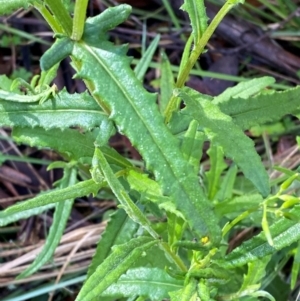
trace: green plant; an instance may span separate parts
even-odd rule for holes
[[[24,202],[18,203],[0,212],[0,226],[40,213],[49,208],[56,207],[53,224],[43,250],[29,268],[17,278],[25,277],[37,271],[52,255],[61,237],[75,198],[92,194],[97,195],[102,188],[109,187],[120,204],[118,210],[112,215],[89,268],[86,280],[76,300],[113,300],[117,298],[136,297],[140,300],[238,300],[244,297],[254,301],[264,297],[274,300],[262,284],[273,254],[287,247],[292,254],[299,254],[297,242],[300,237],[299,198],[286,192],[292,183],[300,178],[297,172],[281,169],[286,175],[277,192],[270,195],[269,178],[251,139],[242,132],[253,126],[280,119],[285,114],[299,114],[299,87],[282,92],[264,89],[275,81],[271,78],[265,77],[241,83],[214,98],[197,92],[184,86],[190,72],[217,25],[231,8],[242,1],[228,0],[208,26],[203,0],[185,0],[183,8],[189,14],[193,31],[185,47],[177,79],[173,79],[168,60],[164,54],[163,61],[160,103],[156,104],[156,95],[145,91],[141,82],[158,42],[155,38],[134,72],[130,67],[130,58],[126,56],[127,46],[117,46],[108,41],[107,32],[126,20],[131,12],[130,6],[122,5],[108,9],[96,17],[85,19],[87,0],[76,0],[73,21],[61,0],[17,0],[1,6],[0,14],[31,5],[40,11],[55,33],[56,41],[41,59],[42,74],[29,84],[3,79],[6,84],[1,86],[0,124],[13,127],[14,141],[40,147],[49,147],[61,153],[66,162],[54,162],[49,168],[64,168],[64,176],[59,183],[59,187]],[[70,94],[50,86],[60,61],[70,54],[77,78],[83,79],[90,93]],[[108,146],[108,139],[118,131],[127,136],[145,160],[145,170],[140,169]],[[249,221],[264,230],[226,255],[226,251],[231,232]],[[199,185],[199,165],[205,140],[210,140],[209,158],[211,166],[204,178],[204,185]],[[234,184],[246,178],[251,182],[248,194],[237,197],[233,194]],[[295,285],[299,269],[298,256],[296,256],[291,286]],[[79,170],[89,171],[90,176],[79,180],[77,176]],[[229,168],[224,159],[224,155],[234,162]],[[28,90],[26,94],[19,89],[20,85]],[[237,177],[238,168],[245,177]],[[186,107],[180,109],[182,100]]]

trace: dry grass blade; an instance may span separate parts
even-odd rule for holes
[[[28,267],[27,263],[30,263],[40,251],[44,241],[39,242],[38,245],[23,247],[18,246],[13,250],[6,251],[1,254],[2,259],[9,262],[0,265],[1,274],[0,279],[0,287],[4,287],[10,284],[27,283],[32,281],[35,279],[48,279],[53,277],[57,277],[61,272],[57,268],[63,266],[64,274],[68,274],[73,272],[87,269],[88,266],[95,250],[95,246],[99,239],[99,237],[105,229],[106,223],[104,222],[99,225],[86,226],[67,233],[63,236],[59,246],[56,250],[52,263],[44,266],[41,270],[43,271],[28,278],[16,281],[12,280]],[[1,248],[12,248],[12,244],[2,244]],[[14,256],[16,258],[12,260],[8,259]],[[70,265],[66,268],[66,264]]]

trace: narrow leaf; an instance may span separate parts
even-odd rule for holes
[[[185,158],[190,164],[193,168],[196,175],[199,171],[200,161],[200,160],[202,156],[202,149],[205,138],[205,137],[204,133],[198,132],[198,124],[199,123],[194,120],[190,123],[189,127],[184,136],[181,147],[181,150]]]
[[[198,286],[198,294],[201,301],[210,301],[212,300],[210,296],[210,289],[209,287],[206,279],[200,279]]]
[[[110,219],[106,227],[105,231],[99,241],[91,263],[88,270],[87,276],[88,278],[95,272],[97,268],[108,256],[111,252],[111,248],[115,245],[122,244],[130,240],[137,229],[138,224],[137,224],[131,220],[123,209],[119,209],[113,213],[110,217]]]
[[[228,216],[234,217],[250,208],[257,206],[258,207],[263,201],[263,197],[259,194],[253,194],[249,195],[245,194],[245,195],[229,199],[226,200],[217,204],[216,205],[216,213],[220,216]]]
[[[81,133],[77,130],[71,129],[63,129],[65,130],[55,129],[45,130],[41,128],[19,128],[17,127],[13,129],[13,138],[18,143],[24,143],[32,146],[44,148],[50,148],[67,157],[66,159],[78,161],[83,158],[92,158],[94,153],[94,144],[97,138],[98,133],[97,129],[96,131]],[[133,165],[116,151],[112,148],[104,145],[101,149],[109,163],[125,168],[133,168]]]
[[[251,80],[239,83],[236,86],[228,88],[222,93],[218,96],[213,98],[213,103],[216,104],[224,103],[228,101],[232,98],[236,98],[245,99],[249,98],[257,93],[258,93],[263,89],[272,84],[275,83],[275,79],[271,77],[266,76],[259,78],[255,78]]]
[[[120,182],[119,181],[113,172],[100,149],[96,147],[93,159],[93,169],[92,174],[100,170],[108,184],[117,198],[121,205],[120,207],[124,209],[131,219],[142,226],[146,230],[147,230],[149,234],[158,239],[159,235],[154,231],[149,221],[134,202],[131,199]]]
[[[237,166],[234,164],[233,164],[226,173],[222,180],[220,187],[216,195],[216,199],[220,200],[221,201],[225,201],[226,199],[230,199],[232,196],[237,173]]]
[[[149,178],[148,175],[132,170],[130,170],[127,175],[127,179],[130,185],[131,189],[135,190],[139,192],[145,197],[151,201],[156,203],[160,203],[171,200],[170,199],[170,198],[163,196],[161,189],[158,183],[155,181]]]
[[[41,214],[41,213],[54,207],[55,207],[55,203],[52,203],[47,205],[38,207],[23,211],[21,210],[14,213],[8,214],[3,214],[3,211],[0,211],[0,227],[2,227],[14,222],[18,221],[22,219],[26,219],[32,216]]]
[[[300,87],[299,87],[289,89],[282,92],[273,91],[271,94],[260,94],[252,98],[244,99],[239,97],[230,99],[229,101],[219,104],[221,111],[225,114],[229,115],[236,124],[244,130],[256,125],[260,125],[269,122],[278,120],[288,114],[298,114],[300,111],[299,96],[300,98]]]
[[[65,6],[63,5],[62,0],[44,0],[45,4],[49,7],[52,13],[58,21],[63,29],[64,33],[68,36],[71,36],[72,30],[72,20]]]
[[[103,113],[95,101],[87,93],[77,94],[70,94],[63,90],[53,98],[48,100],[41,104],[37,103],[33,104],[17,103],[0,100],[0,125],[13,127],[17,126],[24,127],[34,127],[39,126],[46,129],[57,128],[63,129],[68,128],[71,126],[79,126],[85,129],[90,129],[101,124],[103,122],[110,122],[107,115]]]
[[[160,39],[160,35],[158,34],[153,40],[150,44],[148,48],[138,63],[135,67],[134,71],[136,75],[137,78],[142,81],[147,70],[148,69],[154,54],[156,50]]]
[[[258,235],[247,241],[227,255],[225,257],[224,261],[222,261],[222,266],[225,267],[230,268],[242,266],[248,263],[264,257],[268,255],[274,254],[285,247],[289,246],[293,243],[299,241],[300,237],[300,223],[297,221],[291,220],[284,218],[282,218],[270,226],[270,232],[272,236],[274,245],[272,246],[268,243],[264,232],[262,232]],[[300,206],[296,206],[289,212],[295,216],[299,216],[300,212]]]
[[[182,239],[182,236],[185,229],[185,221],[174,213],[167,213],[168,222],[167,226],[168,236],[168,243],[171,247],[174,252],[177,253],[177,251],[178,247],[174,246],[175,243]]]
[[[114,247],[112,252],[105,260],[87,280],[80,291],[75,301],[92,301],[98,298],[101,293],[111,285],[117,281],[121,275],[125,273],[144,252],[152,246],[158,242],[148,237],[139,237],[132,240],[125,244],[119,245]]]
[[[189,14],[189,18],[191,21],[192,28],[192,32],[194,37],[194,43],[198,45],[198,44],[206,29],[208,24],[208,18],[206,14],[206,8],[205,10],[204,0],[185,0],[184,3],[181,8]]]
[[[170,297],[171,297],[171,301],[197,301],[197,283],[198,281],[196,279],[192,278],[190,278],[188,283],[180,290],[172,292],[169,293]]]
[[[248,268],[247,273],[244,277],[243,283],[240,289],[240,292],[247,290],[248,287],[259,284],[258,285],[258,289],[260,286],[260,282],[265,275],[266,273],[266,268],[268,263],[270,262],[271,256],[266,256],[259,260],[257,260],[248,264]]]
[[[191,115],[194,119],[198,121],[199,125],[203,127],[208,138],[214,143],[222,147],[226,156],[230,157],[242,170],[246,177],[251,180],[263,196],[267,196],[270,192],[268,175],[262,163],[260,158],[256,152],[254,146],[253,141],[245,135],[239,127],[233,122],[231,117],[221,112],[221,110],[215,105],[204,98],[201,98],[201,94],[189,88],[185,88],[179,91],[178,90],[178,95],[183,98],[187,106],[186,113]]]
[[[218,146],[211,145],[210,149],[207,152],[210,158],[210,168],[208,172],[206,172],[206,176],[208,181],[208,193],[209,199],[213,200],[216,194],[220,189],[220,180],[222,172],[227,168],[227,166],[224,161],[224,155],[222,149],[222,147]]]
[[[70,199],[62,202],[56,203],[55,214],[54,212],[53,222],[51,226],[45,243],[41,251],[30,266],[17,277],[17,279],[21,279],[27,277],[35,272],[39,269],[48,261],[49,261],[53,254],[60,241],[65,229],[65,227],[70,215],[74,200]],[[61,188],[70,186],[75,184],[77,175],[77,170],[73,168],[74,169],[69,170],[65,170],[65,174],[60,186]]]
[[[166,211],[174,214],[180,218],[186,220],[181,212],[177,210],[175,205],[171,198],[163,195],[159,184],[155,181],[149,178],[146,174],[142,174],[131,169],[128,173],[127,179],[130,185],[131,189],[135,190],[141,193],[142,197],[151,202],[157,204],[159,208]]]
[[[72,186],[66,188],[51,190],[41,194],[29,200],[15,204],[0,212],[0,219],[8,219],[12,215],[39,207],[44,206],[69,199],[71,199],[88,195],[91,193],[96,194],[100,188],[106,184],[104,183],[96,183],[91,179],[89,180],[83,181]]]
[[[298,277],[300,269],[300,242],[298,242],[296,249],[295,251],[294,249],[295,254],[294,255],[292,268],[291,279],[291,283],[290,285],[291,289],[294,289],[298,280]]]
[[[88,3],[88,0],[77,0],[75,3],[74,15],[73,20],[73,25],[71,38],[76,41],[79,41],[81,38],[83,34],[86,16],[86,11]]]
[[[0,15],[3,15],[11,13],[11,12],[20,8],[24,8],[27,9],[29,5],[31,5],[33,1],[25,0],[10,0],[6,1],[1,1],[0,10]]]
[[[165,113],[164,112],[170,99],[172,95],[173,89],[175,85],[174,76],[172,71],[170,62],[168,59],[167,55],[163,52],[161,56],[162,61],[161,64],[161,69],[160,90],[160,96],[159,105],[161,113]]]

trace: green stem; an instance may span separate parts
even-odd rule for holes
[[[197,61],[199,57],[203,51],[205,46],[206,46],[208,41],[221,21],[234,5],[228,1],[227,1],[220,10],[207,28],[197,45],[196,44],[191,54],[189,59],[187,62],[185,67],[179,77],[176,83],[176,87],[179,88],[183,87],[188,77],[191,70]]]
[[[105,157],[99,148],[96,146],[92,164],[94,169],[100,169],[108,184],[115,195],[121,204],[121,206],[126,212],[130,218],[139,224],[145,229],[146,229],[151,236],[155,239],[159,240],[162,248],[182,271],[187,271],[187,270],[184,264],[178,256],[172,252],[168,244],[164,242],[161,242],[159,234],[155,232],[151,225],[149,221],[132,200],[123,187],[112,170],[110,166]]]
[[[75,4],[74,16],[73,21],[73,28],[71,38],[72,39],[76,41],[78,41],[81,39],[84,29],[85,20],[86,16],[86,11],[88,3],[88,0],[77,0]]]
[[[237,217],[229,223],[228,223],[223,227],[222,232],[222,237],[224,237],[233,227],[234,226],[239,222],[244,219],[248,216],[253,212],[257,211],[259,207],[258,206],[253,208],[252,208],[242,213]]]
[[[53,14],[54,17],[60,25],[63,31],[63,33],[70,37],[72,32],[72,19],[69,14],[67,10],[61,1],[62,0],[45,0],[45,2],[50,9],[50,10]]]
[[[181,258],[171,251],[170,246],[165,242],[160,242],[159,246],[160,244],[161,249],[166,252],[173,261],[183,272],[187,272],[188,270],[185,265],[182,261]]]
[[[199,41],[194,47],[190,55],[190,56],[181,72],[178,77],[176,84],[175,83],[176,88],[182,88],[187,80],[190,72],[194,66],[205,47],[208,41],[221,21],[225,16],[236,4],[231,2],[233,1],[228,0],[219,11],[212,21],[209,25]],[[169,122],[174,111],[178,110],[179,106],[178,100],[176,96],[172,96],[168,104],[165,114],[166,122]]]
[[[34,5],[34,6],[40,13],[46,21],[51,28],[53,32],[58,33],[62,33],[64,32],[63,29],[57,21],[45,6],[39,3],[35,2]]]

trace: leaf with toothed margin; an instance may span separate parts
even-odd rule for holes
[[[10,0],[6,1],[1,1],[0,8],[0,15],[8,14],[17,9],[22,8],[26,9],[35,1],[31,0]]]
[[[300,86],[292,88],[285,91],[273,91],[268,94],[259,94],[246,100],[239,96],[230,98],[226,101],[219,104],[221,111],[226,114],[230,115],[235,123],[244,130],[256,125],[267,124],[265,123],[280,120],[284,115],[291,114],[295,115],[300,113],[300,105],[299,101],[300,93]]]
[[[31,199],[17,203],[5,209],[0,211],[0,216],[1,224],[5,224],[6,220],[9,220],[14,217],[19,213],[24,215],[27,210],[30,213],[32,209],[35,209],[39,207],[43,207],[52,204],[69,199],[73,199],[78,197],[82,197],[91,194],[96,195],[100,189],[107,185],[105,182],[99,183],[95,183],[93,179],[89,179],[78,183],[73,185],[66,188],[49,190],[46,193],[42,193]]]
[[[94,127],[99,126],[103,123],[107,123],[111,122],[108,117],[94,100],[88,93],[76,94],[69,94],[66,90],[62,90],[52,98],[41,104],[37,103],[19,103],[2,100],[0,100],[0,126],[23,127],[28,127],[32,128],[38,126],[47,129],[56,128],[65,129],[71,126],[78,126],[84,129],[90,129]]]
[[[253,141],[245,135],[241,129],[235,124],[230,116],[223,113],[219,107],[203,97],[200,93],[190,88],[186,87],[175,91],[176,95],[182,98],[186,105],[185,113],[191,115],[194,119],[198,121],[199,125],[204,128],[205,133],[210,140],[217,145],[222,146],[225,155],[232,159],[242,170],[245,175],[256,187],[263,196],[267,196],[270,192],[269,179],[268,175],[261,161],[261,159],[255,150]]]
[[[17,143],[23,143],[32,146],[42,148],[50,148],[62,154],[66,159],[78,161],[83,158],[92,158],[94,153],[94,144],[99,131],[96,128],[94,131],[82,133],[74,129],[67,129],[61,130],[56,128],[47,130],[39,127],[33,128],[27,128],[14,127],[13,129],[12,136]],[[101,149],[106,158],[109,163],[125,168],[131,169],[134,166],[129,161],[112,148],[108,146],[102,146]]]
[[[177,208],[183,213],[191,227],[200,236],[208,236],[211,242],[218,244],[220,240],[220,229],[211,205],[200,186],[197,176],[181,152],[178,141],[171,133],[165,124],[156,104],[156,95],[146,91],[130,67],[131,59],[126,56],[127,48],[123,46],[117,47],[105,40],[90,41],[85,34],[83,41],[74,43],[72,58],[75,62],[74,67],[78,66],[77,76],[85,80],[94,88],[93,95],[100,99],[111,111],[110,117],[116,124],[119,130],[128,137],[146,161],[147,168],[153,172],[162,189],[164,195],[172,197]],[[118,18],[117,14],[111,17]]]

